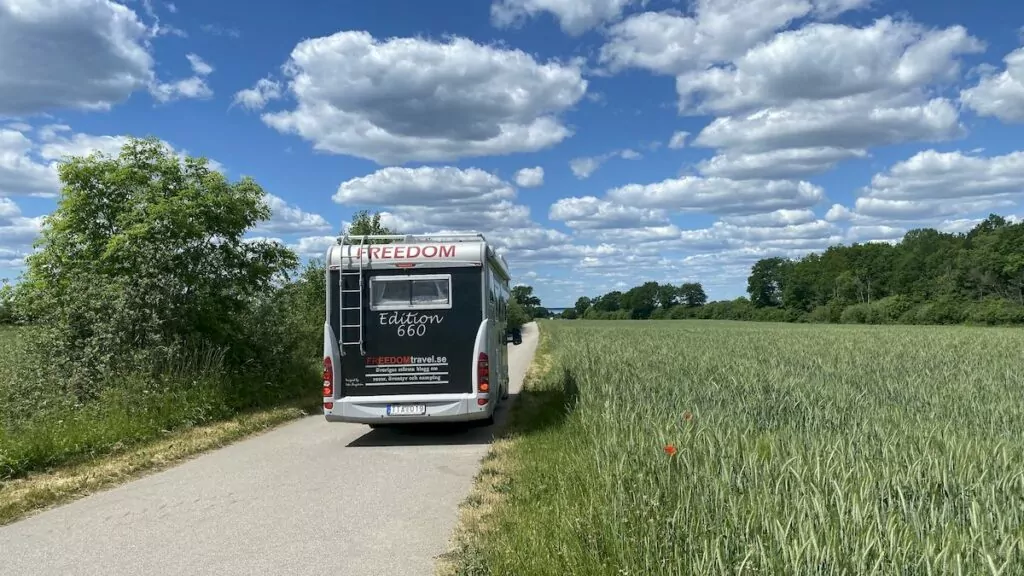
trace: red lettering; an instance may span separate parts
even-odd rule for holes
[[[406,257],[406,251],[404,246],[396,246],[394,252],[394,257],[397,259],[401,259]]]
[[[410,259],[419,257],[421,253],[421,248],[418,246],[409,246],[406,252],[406,257]]]
[[[422,254],[424,258],[433,258],[437,257],[438,250],[436,246],[427,246],[423,248]]]
[[[440,250],[440,257],[445,258],[451,258],[455,256],[455,248],[454,244],[449,246],[442,246]]]

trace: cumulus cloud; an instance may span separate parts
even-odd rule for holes
[[[669,141],[668,147],[672,149],[679,149],[685,147],[686,142],[686,138],[689,136],[689,132],[685,131],[675,131]]]
[[[860,150],[875,146],[913,141],[939,141],[952,139],[965,134],[965,128],[960,124],[956,108],[947,99],[937,98],[921,104],[882,106],[870,98],[858,96],[834,100],[800,103],[784,108],[769,108],[745,115],[718,118],[705,127],[694,141],[695,145],[734,150],[747,153],[792,148],[837,148]]]
[[[536,17],[539,13],[549,13],[556,19],[564,32],[572,36],[578,36],[589,30],[605,23],[618,20],[627,6],[644,2],[647,0],[495,0],[491,6],[491,20],[493,25],[500,28],[517,27],[523,25],[527,19]]]
[[[635,228],[668,223],[668,218],[664,210],[629,207],[591,196],[563,198],[552,204],[549,210],[548,219],[563,221],[569,226],[577,229],[626,228]]]
[[[288,77],[288,92],[297,101],[294,109],[261,114],[264,123],[283,133],[294,133],[313,143],[316,150],[367,158],[379,164],[400,164],[412,161],[449,161],[460,158],[543,150],[562,141],[573,133],[557,116],[577,104],[588,89],[578,63],[539,62],[525,52],[478,44],[466,38],[454,37],[445,42],[416,38],[377,39],[365,31],[348,31],[301,41],[293,50],[284,70]],[[235,98],[257,104],[264,100],[243,95]]]
[[[106,0],[56,0],[45,2],[30,0],[0,0],[0,92],[0,115],[31,115],[59,108],[106,109],[127,99],[132,92],[148,87],[154,80],[153,59],[144,44],[150,33],[134,11],[121,4]]]
[[[703,175],[743,180],[748,179],[790,179],[806,177],[832,169],[842,160],[867,157],[867,150],[830,147],[816,147],[812,148],[792,148],[756,153],[724,153],[700,162],[697,167]]]
[[[257,231],[262,232],[282,234],[308,234],[319,231],[326,231],[332,228],[324,217],[319,214],[307,212],[296,206],[273,194],[268,194],[265,200],[271,211],[271,218],[256,227]]]
[[[678,75],[703,68],[712,63],[731,60],[740,56],[748,49],[770,38],[776,31],[801,18],[829,19],[847,11],[858,9],[870,4],[870,0],[696,0],[692,15],[684,15],[672,10],[639,13],[611,26],[608,41],[600,50],[599,62],[613,73],[629,68],[639,68],[667,75]]]
[[[707,212],[715,214],[753,214],[783,209],[798,209],[812,207],[824,198],[823,188],[804,181],[734,180],[714,177],[706,178],[685,176],[648,184],[631,184],[610,190],[607,195],[608,199],[625,205],[648,208],[655,208],[678,212]]]
[[[1004,57],[1005,69],[997,74],[985,73],[976,86],[962,91],[960,97],[963,104],[983,116],[993,116],[1005,122],[1024,123],[1024,48],[1018,48]]]
[[[24,258],[32,252],[33,244],[39,236],[42,225],[42,217],[24,217],[20,208],[12,199],[0,197],[0,266],[7,267],[21,267],[24,263]]]
[[[936,81],[954,82],[960,75],[959,55],[981,53],[985,44],[971,36],[961,25],[941,29],[929,29],[916,23],[884,17],[863,28],[827,23],[813,23],[803,28],[780,33],[767,42],[757,45],[727,66],[714,67],[680,75],[677,80],[681,111],[726,114],[758,108],[786,106],[799,101],[833,100],[860,95],[873,95],[884,99],[909,92]]]
[[[397,205],[430,207],[442,205],[452,206],[472,204],[492,204],[497,201],[515,198],[516,192],[513,186],[492,174],[476,168],[462,169],[450,166],[440,167],[421,166],[416,168],[392,167],[385,168],[368,175],[351,179],[342,183],[333,197],[335,203],[351,205]]]
[[[339,204],[355,206],[383,206],[387,209],[381,212],[383,225],[404,233],[415,233],[449,231],[469,231],[484,232],[513,227],[534,227],[528,206],[514,203],[517,194],[514,186],[491,173],[475,168],[462,169],[450,166],[440,167],[422,166],[416,168],[394,167],[383,168],[371,174],[351,179],[341,184],[332,199]]]
[[[251,88],[244,89],[235,93],[233,100],[233,104],[240,105],[250,110],[262,110],[270,101],[282,98],[282,90],[280,82],[267,78],[262,78]]]
[[[186,57],[193,71],[193,75],[187,78],[165,83],[158,83],[150,87],[150,92],[157,101],[164,103],[186,98],[201,99],[207,99],[213,96],[213,92],[206,82],[205,77],[213,72],[213,67],[203,60],[197,54],[189,53]]]
[[[628,148],[608,152],[597,156],[587,157],[580,157],[569,160],[570,168],[574,175],[579,179],[584,179],[588,178],[603,164],[612,158],[617,157],[628,160],[634,160],[642,158],[642,155],[634,150]]]
[[[524,168],[518,171],[515,176],[515,181],[517,185],[524,188],[543,186],[544,178],[544,168],[537,166],[539,167],[528,168]]]
[[[999,156],[987,157],[970,155],[962,152],[940,152],[933,150],[925,150],[893,166],[885,173],[876,174],[855,203],[855,212],[863,215],[896,220],[908,220],[958,215],[1012,206],[1024,193],[1024,150]]]

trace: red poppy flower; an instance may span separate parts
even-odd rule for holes
[[[664,450],[669,456],[673,456],[677,453],[677,449],[674,445],[670,444],[666,446],[665,446]]]

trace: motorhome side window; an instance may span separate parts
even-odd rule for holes
[[[433,308],[451,308],[450,275],[423,275],[421,276],[375,276],[370,279],[371,305],[371,310],[387,310]]]

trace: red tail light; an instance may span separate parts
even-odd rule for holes
[[[478,390],[482,392],[489,392],[489,361],[487,353],[480,352],[478,359],[478,363],[477,367],[478,371]]]
[[[331,357],[328,356],[323,358],[323,397],[333,397],[333,369]]]

